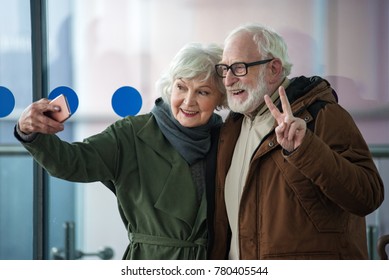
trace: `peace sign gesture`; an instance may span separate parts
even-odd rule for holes
[[[268,95],[264,95],[265,102],[269,109],[272,115],[276,120],[278,125],[275,130],[277,141],[286,151],[291,152],[298,148],[301,144],[305,135],[306,131],[306,124],[303,119],[294,117],[291,108],[290,104],[286,95],[285,90],[281,85],[279,88],[279,94],[283,111],[282,114],[274,104]]]

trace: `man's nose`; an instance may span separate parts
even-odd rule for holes
[[[239,80],[240,79],[233,74],[231,69],[228,69],[227,74],[226,72],[226,77],[224,79],[224,85],[227,86],[231,86]]]

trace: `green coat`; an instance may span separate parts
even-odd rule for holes
[[[207,259],[207,206],[205,193],[202,198],[198,197],[188,164],[163,136],[152,114],[147,114],[135,117],[128,117],[118,121],[99,134],[90,137],[81,142],[68,143],[60,140],[57,136],[40,134],[32,143],[22,143],[39,164],[43,166],[51,175],[68,181],[83,182],[101,181],[116,194],[120,213],[123,221],[128,231],[129,244],[123,258],[128,259]],[[207,184],[206,193],[212,193],[213,189]],[[211,178],[206,182],[214,182]],[[209,165],[206,172],[209,173]]]

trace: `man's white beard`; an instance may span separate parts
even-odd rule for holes
[[[264,77],[265,72],[261,71],[258,78],[257,87],[253,89],[243,86],[239,82],[234,85],[234,88],[244,89],[248,95],[247,99],[242,102],[241,103],[238,99],[234,99],[232,95],[230,94],[227,95],[228,103],[229,108],[234,112],[245,114],[249,114],[257,109],[264,101],[264,97],[266,94],[270,94]]]

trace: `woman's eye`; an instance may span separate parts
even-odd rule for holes
[[[199,94],[202,95],[207,95],[210,93],[206,91],[199,91]]]
[[[183,90],[184,88],[184,86],[180,84],[177,84],[176,86],[178,90]]]

